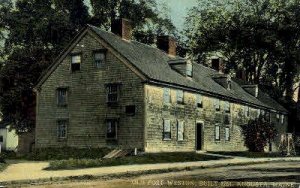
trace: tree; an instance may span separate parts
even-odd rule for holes
[[[189,40],[187,42],[192,54],[196,56],[199,62],[203,62],[211,53],[220,52],[227,61],[227,71],[232,70],[236,71],[242,68],[245,72],[247,81],[257,84],[264,84],[279,92],[273,93],[278,99],[285,94],[286,101],[291,101],[292,95],[292,87],[295,76],[296,64],[300,62],[299,53],[300,16],[299,18],[300,5],[297,0],[282,0],[278,1],[268,0],[244,0],[240,1],[230,0],[225,1],[221,0],[217,0],[206,2],[199,0],[198,5],[190,10],[186,22],[186,27],[185,34]]]
[[[143,42],[148,44],[153,42],[153,35],[160,35],[164,34],[173,35],[177,35],[176,30],[170,19],[162,12],[167,12],[167,9],[159,10],[155,0],[100,0],[102,1],[95,0],[91,0],[91,4],[93,9],[93,17],[91,21],[92,24],[103,28],[109,31],[112,21],[119,18],[126,18],[132,21],[133,27],[133,34],[136,40]]]
[[[5,14],[0,14],[1,26],[6,33],[4,48],[1,52],[2,57],[1,60],[2,67],[0,71],[0,82],[2,90],[0,100],[0,104],[4,122],[12,125],[18,132],[30,131],[34,128],[35,112],[35,96],[33,88],[41,74],[49,65],[52,60],[64,47],[69,40],[75,35],[76,31],[85,24],[89,18],[87,14],[87,9],[83,3],[83,0],[74,0],[67,6],[62,6],[60,1],[55,3],[51,0],[17,0],[14,8],[10,5],[0,7],[0,12]]]
[[[249,120],[249,122],[241,127],[242,129],[242,133],[244,137],[245,146],[252,152],[264,152],[264,149],[267,145],[269,143],[276,137],[277,133],[276,129],[275,129],[274,125],[267,121],[261,115],[260,117],[254,120]]]

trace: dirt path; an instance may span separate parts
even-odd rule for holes
[[[228,159],[209,161],[190,162],[172,163],[156,164],[134,165],[118,166],[108,167],[92,168],[72,170],[47,171],[43,169],[50,164],[47,162],[25,162],[14,164],[9,165],[4,171],[0,173],[0,182],[27,180],[47,179],[54,178],[59,178],[73,176],[81,176],[86,175],[99,176],[119,173],[134,172],[141,172],[147,170],[155,170],[175,168],[198,167],[208,167],[216,165],[222,166],[230,164],[239,164],[255,162],[262,162],[272,160],[283,160],[279,158],[269,159],[256,159],[238,158],[233,159]],[[288,160],[300,161],[300,157],[296,158],[291,158]]]

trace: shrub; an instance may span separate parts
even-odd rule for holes
[[[274,125],[267,121],[262,117],[260,117],[252,121],[251,119],[248,123],[248,124],[242,126],[242,133],[244,136],[245,146],[252,152],[264,152],[264,150],[265,146],[275,138],[277,134],[277,132],[274,126]]]

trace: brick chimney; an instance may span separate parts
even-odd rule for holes
[[[122,19],[117,19],[112,21],[111,28],[111,32],[115,33],[113,34],[119,35],[123,39],[127,40],[131,40],[132,36],[132,26],[131,21],[127,19],[121,18]]]
[[[176,56],[176,50],[177,44],[176,46],[176,41],[173,37],[167,36],[157,36],[157,40],[156,45],[157,43],[157,48],[158,48],[163,51],[164,51],[168,54],[174,56]]]
[[[221,73],[224,73],[224,69],[225,69],[223,60],[220,58],[214,58],[212,59],[211,60],[211,68]]]

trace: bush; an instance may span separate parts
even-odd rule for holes
[[[252,121],[251,119],[248,123],[248,124],[242,126],[242,133],[244,136],[245,145],[249,150],[251,152],[264,152],[264,149],[267,144],[268,143],[272,141],[273,141],[277,134],[277,132],[274,126],[274,125],[267,121],[262,117],[260,117]]]

